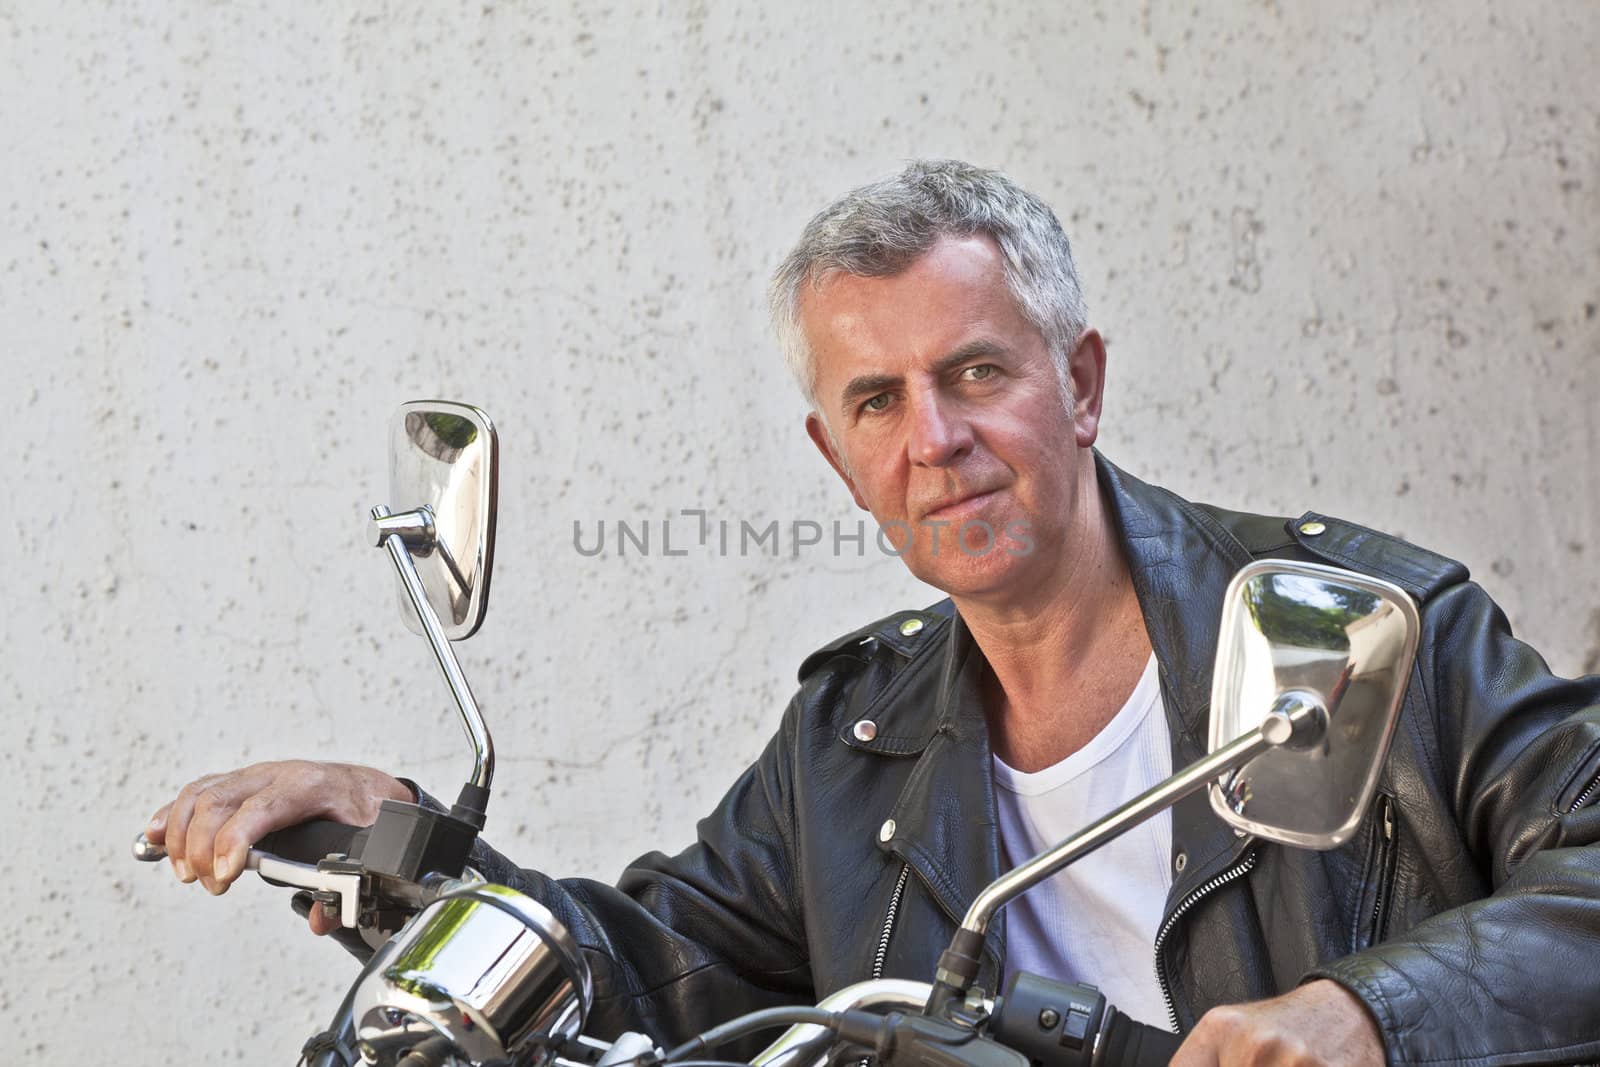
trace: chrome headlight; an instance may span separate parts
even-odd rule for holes
[[[429,905],[384,949],[382,965],[360,978],[350,1000],[360,1050],[369,1063],[387,1059],[388,1054],[435,1036],[443,1038],[474,1064],[528,1053],[527,1064],[546,1064],[556,1048],[580,1034],[593,998],[592,978],[571,936],[546,908],[519,892],[495,884],[478,884],[452,892]]]

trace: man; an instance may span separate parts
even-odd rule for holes
[[[1010,906],[991,932],[979,983],[992,989],[1015,968],[1096,982],[1134,1016],[1188,1031],[1179,1063],[1571,1062],[1600,1056],[1600,804],[1600,679],[1554,679],[1457,563],[1343,522],[1310,516],[1291,522],[1200,507],[1125,475],[1094,453],[1105,377],[1105,345],[1087,324],[1067,241],[1049,207],[997,174],[954,162],[925,162],[846,196],[813,220],[773,282],[774,316],[789,360],[814,407],[805,428],[856,500],[890,534],[914,575],[950,593],[950,602],[878,621],[812,654],[778,733],[679,857],[643,856],[614,887],[524,872],[482,845],[473,860],[489,876],[543,899],[585,947],[595,968],[598,1023],[678,1038],[744,1009],[814,998],[874,974],[927,978],[966,905],[1001,869],[1202,754],[1221,591],[1240,566],[1264,555],[1318,560],[1387,577],[1419,600],[1425,632],[1378,802],[1351,843],[1323,854],[1237,838],[1196,796]],[[237,874],[249,843],[271,829],[317,816],[367,824],[384,797],[411,798],[409,786],[368,768],[296,763],[260,765],[191,784],[151,824],[182,877],[220,893]]]

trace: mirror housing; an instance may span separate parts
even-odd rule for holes
[[[1301,847],[1332,849],[1353,834],[1376,786],[1397,720],[1420,633],[1420,617],[1408,594],[1387,582],[1316,564],[1265,559],[1245,567],[1232,579],[1225,597],[1213,683],[1209,753],[1081,830],[996,878],[975,897],[940,960],[924,1011],[941,1018],[964,1000],[980,970],[986,930],[1000,908],[1040,882],[1181,799],[1205,788],[1218,815],[1242,832]]]
[[[1392,583],[1324,565],[1265,559],[1243,568],[1231,582],[1224,603],[1211,702],[1210,745],[1213,752],[1263,723],[1272,711],[1287,704],[1308,705],[1326,720],[1314,745],[1283,744],[1260,754],[1208,788],[1212,806],[1219,816],[1242,832],[1298,847],[1330,849],[1350,839],[1372,799],[1397,720],[1416,651],[1421,619],[1411,597]]]
[[[439,400],[405,402],[395,413],[390,424],[390,502],[396,512],[420,514],[431,526],[431,532],[420,530],[412,552],[415,568],[447,639],[461,641],[475,633],[486,614],[494,548],[499,458],[497,433],[486,412],[469,404]],[[400,613],[407,627],[417,634],[425,633],[402,585],[398,592]]]

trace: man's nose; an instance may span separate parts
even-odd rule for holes
[[[944,467],[969,452],[972,446],[971,428],[959,411],[935,394],[930,393],[913,400],[909,431],[908,452],[912,464],[933,467]]]

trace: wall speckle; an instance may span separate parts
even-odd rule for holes
[[[1560,671],[1599,670],[1600,380],[1600,107],[1590,89],[1600,16],[1591,6],[1536,0],[1508,9],[1403,2],[1365,5],[878,4],[620,3],[606,7],[133,4],[22,4],[2,9],[0,300],[12,412],[1,688],[13,742],[0,751],[10,850],[36,862],[10,871],[0,1002],[20,1059],[162,1063],[185,1057],[289,1062],[355,973],[340,949],[303,935],[282,893],[252,881],[216,901],[128,858],[128,842],[150,812],[193,776],[248,761],[306,755],[371,762],[449,792],[468,769],[464,744],[424,647],[397,620],[386,562],[362,543],[365,509],[383,499],[385,419],[401,400],[445,394],[487,407],[504,434],[501,537],[490,620],[461,656],[499,741],[501,772],[487,836],[524,863],[607,878],[644,848],[676,848],[774,727],[803,654],[878,614],[935,598],[877,552],[579,555],[572,524],[662,522],[698,507],[713,521],[854,523],[858,517],[799,429],[802,414],[763,321],[764,276],[828,197],[917,155],[954,155],[1002,167],[1052,202],[1072,235],[1094,320],[1113,340],[1103,448],[1128,469],[1198,499],[1293,514],[1312,507],[1397,532],[1464,560]]]

